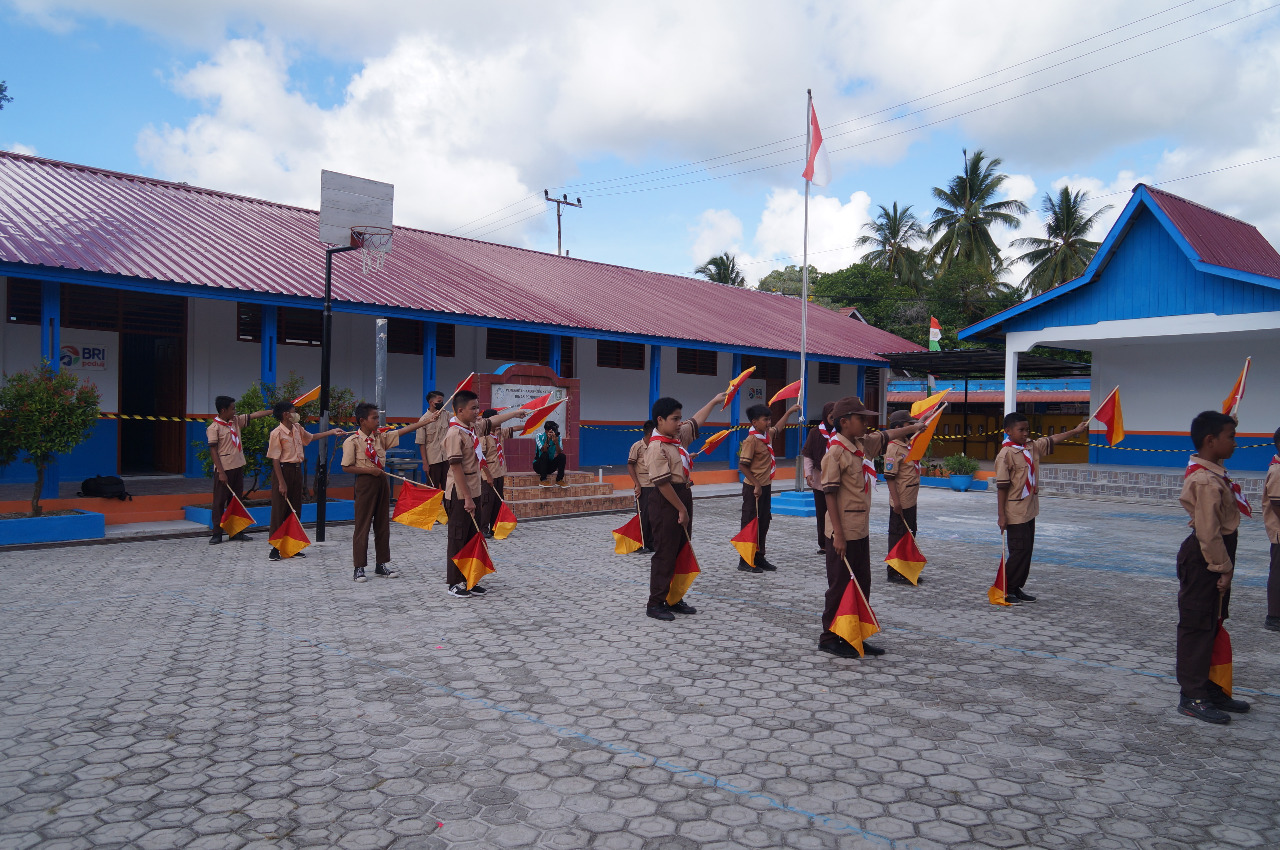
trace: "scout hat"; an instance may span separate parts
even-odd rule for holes
[[[890,428],[898,428],[913,424],[918,421],[911,414],[908,410],[899,410],[890,415],[888,422]]]
[[[832,417],[835,423],[848,416],[857,415],[868,417],[879,417],[878,412],[865,407],[861,399],[855,396],[849,396],[837,401],[832,412]]]

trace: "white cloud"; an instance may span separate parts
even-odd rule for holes
[[[24,155],[29,155],[33,156],[37,154],[36,148],[16,141],[9,144],[5,149],[11,152]]]
[[[740,219],[729,210],[708,209],[702,213],[696,226],[690,229],[694,237],[690,255],[695,266],[702,264],[709,258],[728,251],[736,256],[742,254],[743,225]]]

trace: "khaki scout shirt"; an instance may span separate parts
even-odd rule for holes
[[[1031,470],[1021,446],[1007,446],[1000,449],[995,462],[995,478],[997,485],[1008,484],[1006,507],[1006,519],[1008,524],[1022,524],[1037,518],[1039,509],[1038,494],[1038,481],[1034,486],[1029,481]],[[1054,443],[1049,436],[1029,441],[1024,445],[1030,452],[1034,461],[1037,480],[1040,474],[1042,456],[1053,453]],[[998,492],[997,498],[1003,498]]]
[[[645,450],[644,463],[651,483],[656,486],[666,483],[677,485],[690,483],[682,465],[680,452],[675,446],[655,438],[659,436],[656,431]],[[676,439],[687,449],[697,438],[699,429],[696,422],[690,419],[681,422],[677,430]]]
[[[232,423],[234,430],[215,419],[207,428],[207,441],[221,459],[223,470],[234,470],[246,465],[242,440],[243,430],[248,424],[251,417],[247,414],[241,414],[233,417]]]
[[[507,475],[508,470],[505,458],[505,451],[499,453],[500,442],[510,438],[516,433],[515,429],[511,427],[503,427],[481,438],[481,446],[486,458],[490,474],[495,479],[502,478]]]
[[[396,447],[399,442],[399,434],[394,430],[380,433],[376,431],[367,436],[359,430],[344,441],[341,466],[367,468],[379,466],[385,470],[386,462],[385,457],[387,449]],[[365,454],[369,439],[372,439],[373,448],[380,463],[376,464]]]
[[[295,423],[291,429],[286,429],[283,424],[276,427],[269,436],[269,443],[266,455],[269,459],[278,460],[282,463],[300,463],[303,459],[303,447],[313,441],[314,435],[307,431],[299,424]]]
[[[460,498],[461,494],[457,490],[454,463],[460,464],[468,492],[473,500],[478,500],[482,494],[480,464],[475,452],[471,436],[462,427],[449,427],[446,433],[443,446],[444,459],[449,465],[445,490],[446,498],[453,499]],[[473,424],[473,431],[481,441],[483,451],[483,441],[493,428],[491,419],[480,417]]]
[[[439,417],[433,422],[418,430],[415,434],[415,444],[427,446],[427,464],[442,463],[445,459],[443,445],[445,434],[448,428],[450,415],[442,407]]]
[[[869,511],[872,501],[872,493],[867,486],[862,459],[854,453],[860,449],[868,460],[873,459],[884,452],[886,441],[884,433],[876,431],[856,441],[839,435],[828,448],[821,465],[821,480],[823,491],[828,494],[838,493],[841,526],[845,541],[859,540],[869,536]],[[827,510],[826,535],[833,538],[835,518],[832,511]]]
[[[911,508],[917,505],[920,482],[920,471],[918,463],[906,460],[909,450],[909,442],[905,440],[894,440],[889,445],[884,454],[884,478],[895,482],[897,490],[897,506],[902,509]],[[889,491],[892,497],[895,489],[890,486]]]
[[[1225,477],[1225,468],[1192,454],[1190,461],[1203,467],[1185,476],[1179,501],[1190,516],[1189,526],[1193,528],[1210,571],[1222,573],[1230,572],[1234,569],[1222,536],[1237,531],[1240,523],[1240,512],[1233,492]]]
[[[763,482],[763,486],[770,486],[772,478],[771,472],[775,467],[776,462],[765,443],[754,435],[749,433],[742,440],[739,457],[739,466],[746,467],[752,478],[748,483]],[[777,434],[777,428],[769,428],[764,437],[771,442]]]
[[[1264,482],[1262,502],[1264,524],[1267,536],[1270,542],[1274,544],[1280,544],[1280,456],[1275,456],[1271,462]]]
[[[647,445],[642,438],[632,445],[629,451],[628,464],[635,464],[637,478],[641,487],[646,488],[653,486],[648,473],[645,460]]]

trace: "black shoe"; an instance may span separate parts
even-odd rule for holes
[[[290,557],[295,558],[305,558],[307,557],[306,553],[300,551],[295,553]]]
[[[1012,605],[1021,604],[1023,600],[1012,592],[1005,593],[1005,602]]]
[[[641,547],[640,549],[636,550],[634,554],[651,555],[655,551],[648,547]]]
[[[1234,699],[1224,693],[1212,695],[1209,700],[1213,707],[1222,711],[1241,714],[1250,712],[1250,704],[1242,700]]]
[[[757,554],[755,561],[755,565],[757,569],[767,571],[776,571],[777,567],[769,562],[764,556],[763,554]]]
[[[230,538],[231,541],[238,542],[251,542],[254,538],[250,535],[244,532],[242,532]]]
[[[818,647],[819,651],[835,655],[840,657],[853,658],[859,658],[861,657],[856,648],[844,641],[831,641],[829,642],[819,642]]]
[[[483,595],[487,593],[487,589],[480,585],[476,584],[470,589],[470,593],[474,595]]]
[[[355,568],[353,577],[353,581],[361,583],[367,582],[367,577],[365,573],[365,568]]]
[[[1264,628],[1273,631],[1280,631],[1280,616],[1267,616],[1264,622]]]
[[[902,584],[912,584],[905,576],[895,570],[889,570],[887,576],[887,580],[889,583]]]
[[[484,532],[484,536],[489,539],[494,539],[494,533],[491,529]]]
[[[463,598],[469,597],[473,594],[466,587],[465,583],[459,583],[449,586],[448,591],[449,595],[456,597]]]
[[[400,574],[388,564],[379,564],[375,566],[374,575],[377,576],[387,578],[399,578]]]
[[[697,609],[687,603],[683,599],[676,603],[667,605],[669,611],[685,615],[692,615],[697,613]]]
[[[664,621],[673,621],[676,617],[665,607],[650,606],[646,608],[646,615],[651,618]]]
[[[820,555],[825,556],[826,552],[825,548],[819,548],[816,550],[816,554]]]
[[[1193,700],[1181,698],[1178,707],[1179,713],[1211,723],[1221,725],[1228,724],[1231,719],[1229,714],[1215,707],[1207,700]]]
[[[273,547],[270,551],[268,558],[271,561],[279,561],[282,559],[279,551]]]
[[[740,571],[755,573],[760,573],[764,571],[748,563],[743,559],[740,558],[737,568]]]
[[[215,545],[223,543],[223,536],[222,532],[213,533],[209,540],[209,545]]]
[[[1032,603],[1037,601],[1037,597],[1026,592],[1021,589],[1013,590],[1010,595],[1016,597],[1019,601],[1024,602]]]
[[[872,645],[864,641],[863,644],[864,655],[876,657],[886,654],[886,650]]]

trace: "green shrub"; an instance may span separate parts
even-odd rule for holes
[[[979,465],[976,461],[962,453],[948,456],[942,460],[943,467],[949,474],[962,476],[967,475],[972,475],[979,469]]]

